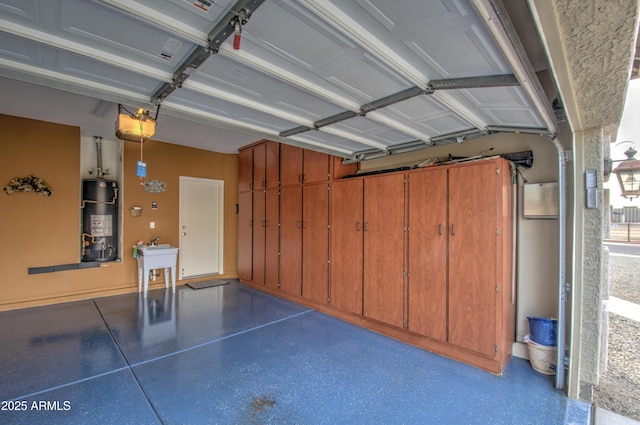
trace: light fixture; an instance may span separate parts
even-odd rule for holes
[[[640,196],[640,160],[635,159],[635,155],[637,152],[632,146],[624,152],[628,159],[623,160],[613,171],[617,176],[620,186],[622,192],[622,196],[628,199],[633,199]]]
[[[140,108],[133,114],[127,113],[122,105],[118,105],[118,115],[116,123],[116,135],[119,139],[137,142],[142,142],[155,134],[156,124],[156,119],[150,118],[148,110]]]

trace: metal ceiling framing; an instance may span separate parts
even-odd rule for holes
[[[457,142],[496,132],[555,134],[555,117],[503,6],[498,0],[433,0],[429,2],[396,2],[392,0],[216,0],[209,10],[197,10],[183,0],[106,0],[86,2],[79,0],[23,1],[19,7],[9,0],[0,0],[0,75],[83,94],[109,101],[143,107],[162,105],[162,113],[197,122],[338,155],[351,160],[363,160],[444,143]],[[242,46],[237,51],[229,40],[239,19],[242,24]],[[166,40],[167,57],[157,58],[160,41]]]

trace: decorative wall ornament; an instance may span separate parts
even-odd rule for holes
[[[167,183],[156,180],[152,180],[144,182],[144,190],[151,193],[160,193],[165,191],[166,189],[166,184]]]
[[[7,186],[5,186],[3,190],[8,194],[16,192],[35,192],[45,196],[52,196],[53,191],[43,179],[32,175],[22,178],[17,177],[11,180]]]

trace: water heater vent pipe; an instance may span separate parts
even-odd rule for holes
[[[109,170],[103,170],[102,163],[102,137],[98,136],[93,136],[96,144],[97,163],[96,176],[98,178],[103,178],[109,175]]]

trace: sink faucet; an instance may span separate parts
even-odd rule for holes
[[[160,239],[161,238],[157,237],[150,241],[149,246],[156,246],[156,242],[160,240]]]

